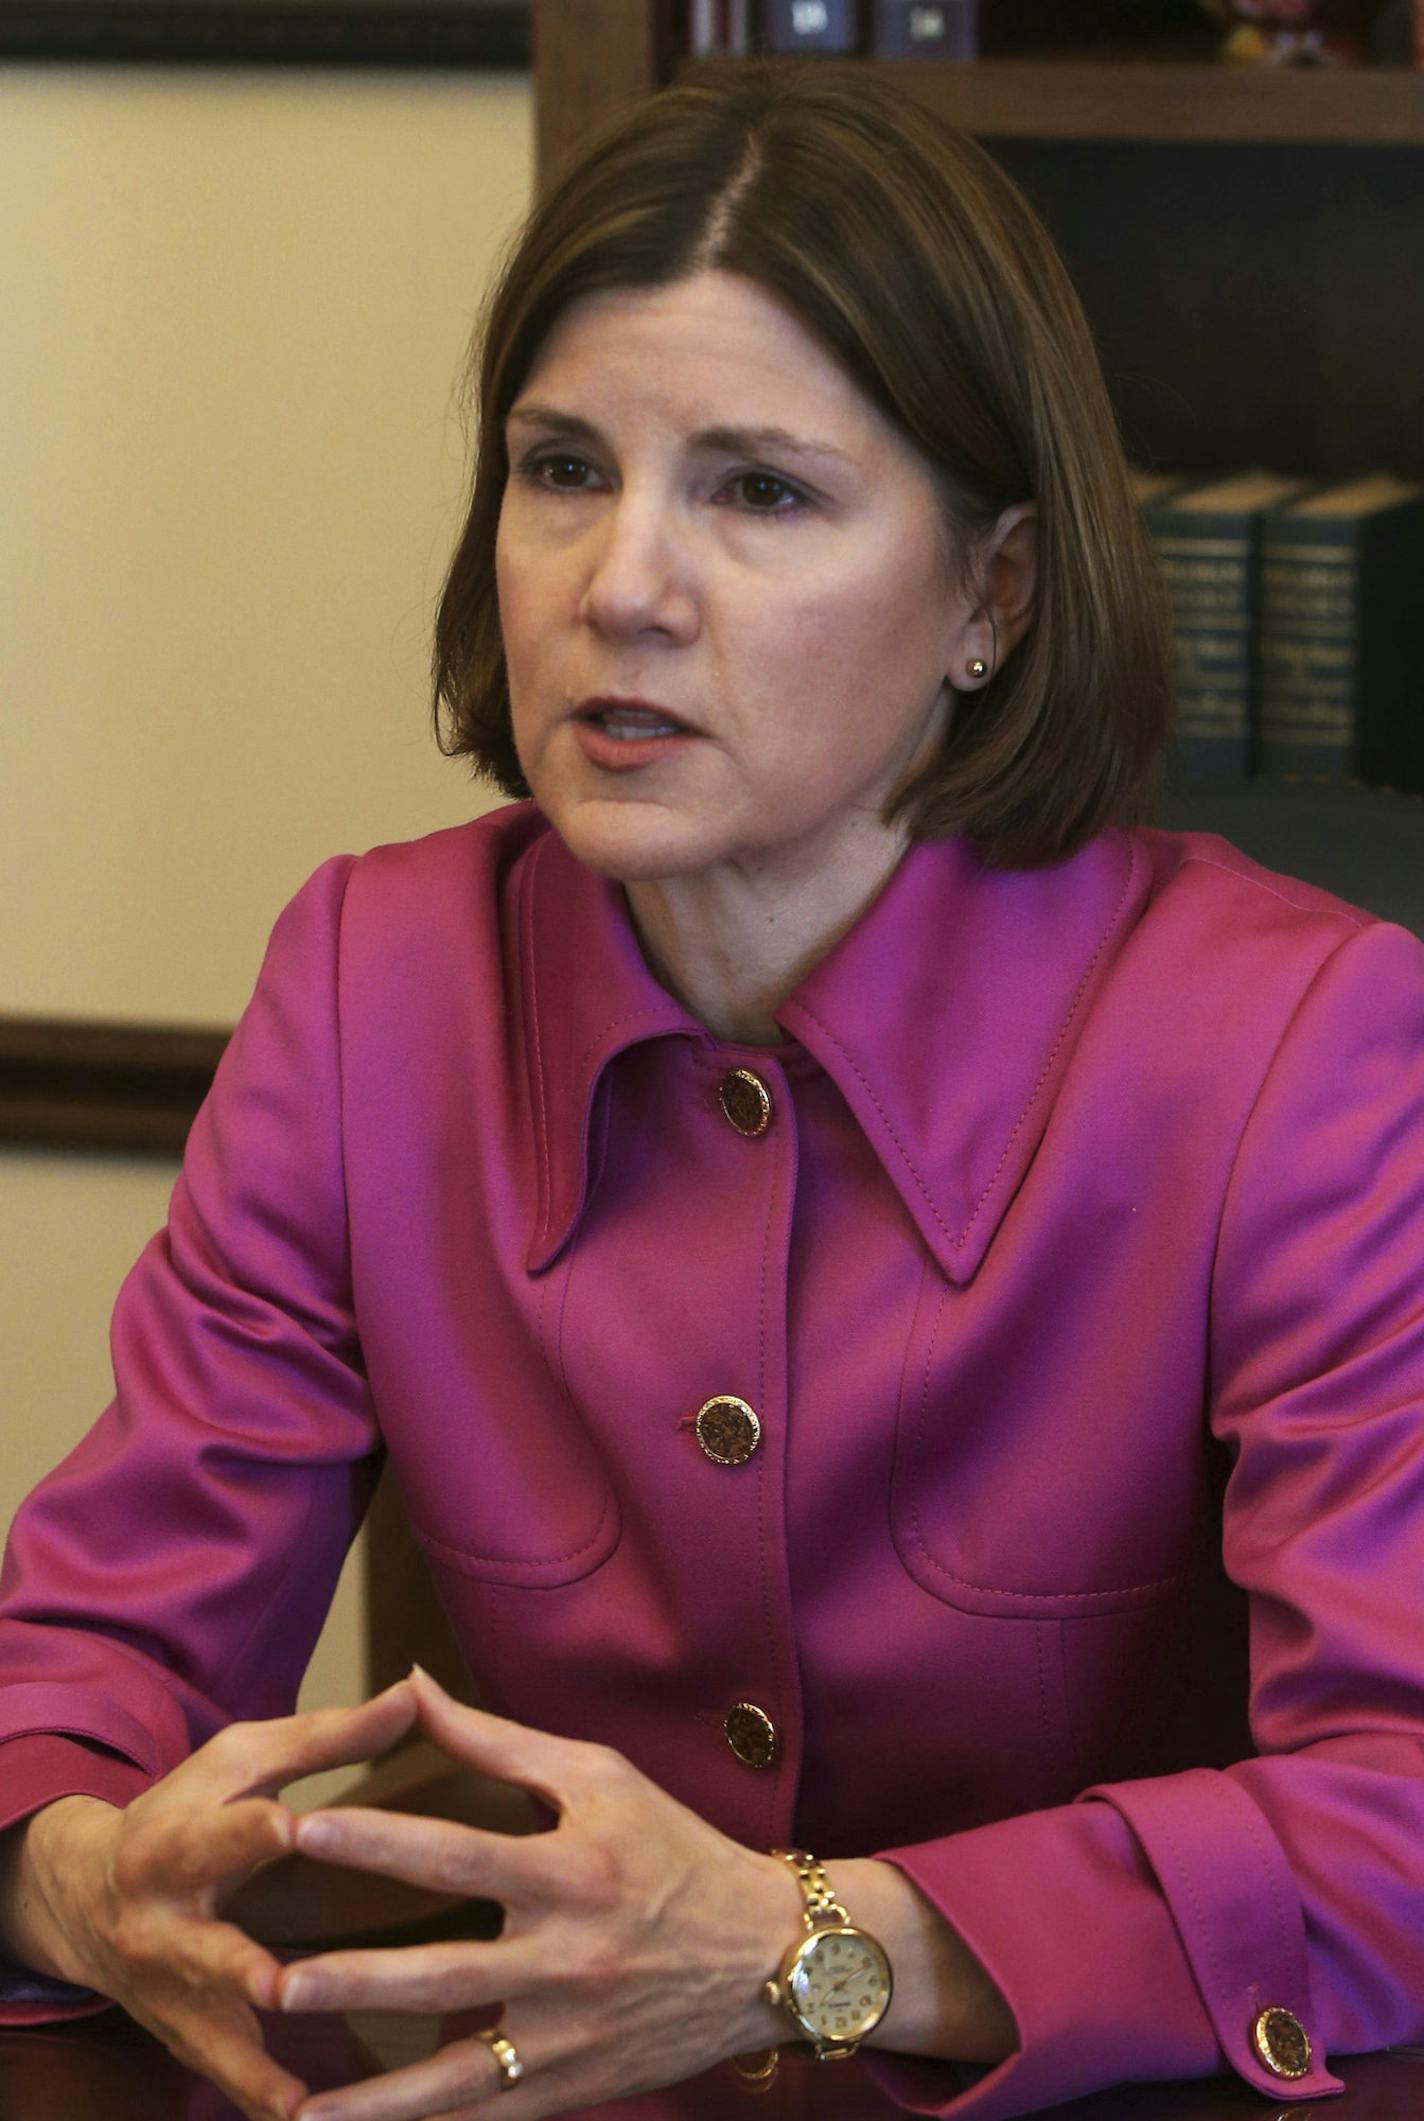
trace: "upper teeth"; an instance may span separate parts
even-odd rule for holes
[[[676,732],[679,726],[644,709],[605,709],[602,715],[603,725],[608,732],[620,738],[629,739]]]

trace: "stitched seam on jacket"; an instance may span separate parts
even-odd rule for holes
[[[524,955],[528,970],[531,1026],[533,1039],[535,1088],[538,1117],[538,1143],[541,1162],[545,1202],[542,1220],[544,1237],[547,1242],[553,1218],[554,1194],[553,1172],[549,1151],[544,1076],[544,1052],[538,994],[537,956],[533,944],[533,895],[532,870],[524,892],[523,922],[525,948]]]
[[[760,1407],[766,1407],[767,1379],[767,1339],[769,1263],[777,1199],[775,1164],[770,1169],[761,1265],[758,1346],[758,1391]],[[766,1642],[773,1645],[777,1640],[770,1582],[769,1527],[770,1505],[768,1495],[771,1462],[769,1456],[757,1484],[758,1508],[758,1540],[760,1555],[761,1597]],[[782,1766],[778,1759],[775,1773],[766,1780],[766,1840],[769,1846],[776,1838],[776,1794]],[[783,1433],[782,1452],[786,1447]]]
[[[1262,1838],[1262,1826],[1256,1815],[1254,1801],[1246,1791],[1241,1791],[1249,1808],[1245,1816],[1247,1832],[1273,1906],[1284,1964],[1298,1992],[1295,1999],[1303,2009],[1308,1999],[1308,1974],[1289,1923],[1268,1847]]]
[[[1116,905],[1080,979],[1057,1036],[1033,1088],[1011,1130],[998,1163],[958,1235],[953,1235],[936,1206],[925,1180],[894,1127],[858,1062],[832,1029],[804,1003],[800,1006],[837,1048],[858,1079],[907,1169],[911,1174],[937,1227],[955,1249],[962,1249],[999,1180],[1027,1118],[1037,1102],[1080,1007],[1096,967],[1116,927],[1136,874],[1137,856],[1134,848],[1130,854],[1128,873]]]
[[[1160,1817],[1160,1829],[1175,1862],[1184,1891],[1192,1908],[1195,1929],[1208,1962],[1218,1996],[1223,1997],[1230,1991],[1212,1932],[1205,1919],[1205,1914],[1195,1884],[1168,1816],[1164,1813]],[[1222,2039],[1220,2028],[1216,2024],[1216,2013],[1208,2001],[1207,2008],[1218,2038]],[[1223,2050],[1229,2053],[1222,2040]]]
[[[1287,895],[1263,878],[1249,875],[1212,857],[1199,854],[1188,854],[1181,866],[1197,865],[1212,868],[1275,898],[1298,912],[1309,912],[1317,910]],[[1377,924],[1377,917],[1351,907],[1340,901],[1339,910],[1341,917],[1348,918],[1356,932]]]
[[[579,1557],[597,1544],[612,1507],[613,1499],[610,1493],[606,1498],[598,1523],[593,1533],[581,1543],[559,1554],[528,1560],[501,1554],[486,1554],[472,1548],[459,1547],[426,1531],[412,1517],[412,1526],[421,1542],[432,1551],[455,1560],[467,1560],[486,1563],[505,1569],[539,1571]]]
[[[938,1575],[960,1588],[985,1595],[1028,1603],[1038,1603],[1046,1598],[1058,1602],[1086,1602],[1174,1588],[1190,1580],[1191,1570],[1186,1570],[1152,1581],[1134,1585],[1101,1587],[1091,1591],[1023,1591],[979,1583],[959,1575],[940,1560],[931,1549],[922,1524],[919,1504],[911,1503],[910,1517],[915,1539],[927,1565]],[[941,1294],[927,1348],[918,1428],[923,1430],[928,1420],[933,1357],[950,1291],[946,1288]]]
[[[1005,1168],[1015,1141],[1038,1100],[1077,1015],[1097,966],[1116,927],[1136,876],[1138,856],[1135,846],[1130,849],[1127,873],[1118,901],[1081,977],[1057,1037],[1031,1094],[1011,1132],[998,1165],[977,1201],[963,1230],[955,1241],[958,1247],[965,1243]]]
[[[1044,1624],[1040,1621],[1034,1624],[1034,1636],[1036,1671],[1040,1706],[1041,1740],[1044,1773],[1046,1779],[1051,1771],[1052,1757],[1052,1738],[1044,1658]]]
[[[621,1028],[627,1024],[648,1019],[659,1021],[663,1019],[663,1010],[650,1006],[645,1006],[609,1020],[594,1034],[579,1056],[578,1067],[582,1069],[610,1032]]]
[[[907,1169],[911,1174],[935,1223],[947,1240],[954,1244],[958,1243],[936,1207],[925,1180],[899,1135],[858,1062],[835,1032],[806,1004],[802,1002],[801,1007],[805,1015],[818,1026],[840,1053],[858,1079]]]

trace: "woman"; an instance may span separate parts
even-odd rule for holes
[[[448,737],[521,802],[457,832],[326,864],[289,907],[189,1148],[169,1223],[126,1283],[115,1320],[116,1406],[16,1522],[3,1625],[8,1948],[45,2010],[50,1976],[118,1998],[253,2114],[345,2121],[472,2112],[507,2094],[511,2119],[579,2108],[797,2038],[830,2055],[858,2047],[906,2108],[1007,2116],[1123,2078],[1236,2072],[1281,2100],[1331,2092],[1324,2056],[1424,2032],[1420,1658],[1424,953],[1413,939],[1207,839],[1145,829],[1167,717],[1163,612],[1086,329],[1045,236],[987,157],[871,80],[813,68],[667,92],[608,129],[533,216],[488,312],[473,504],[439,612],[435,677]],[[354,1712],[286,1713],[384,1446],[494,1717],[460,1707],[420,1674]],[[233,1885],[288,1848],[505,1904],[499,1941],[323,1957],[287,1971],[217,1914]],[[293,1775],[371,1755],[418,1723],[453,1759],[532,1790],[560,1821],[529,1839],[339,1809],[293,1821],[274,1794]],[[315,2100],[262,2053],[251,2006],[498,2011],[428,2062]]]

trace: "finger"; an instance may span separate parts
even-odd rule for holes
[[[500,2069],[487,2043],[477,2038],[454,2041],[427,2060],[389,2072],[378,2079],[317,2095],[302,2105],[296,2121],[421,2121],[479,2108],[500,2093]],[[528,2063],[521,2048],[520,2059]]]
[[[478,1767],[484,1774],[529,1789],[560,1813],[585,1775],[587,1758],[601,1749],[546,1734],[457,1702],[418,1665],[411,1674],[420,1726],[448,1755]]]
[[[322,1861],[371,1872],[439,1892],[494,1899],[525,1901],[547,1897],[556,1860],[548,1836],[517,1837],[411,1814],[385,1812],[370,1808],[336,1806],[303,1815],[295,1824],[295,1848]]]
[[[282,1965],[269,1951],[232,1924],[213,1920],[187,1921],[171,1917],[129,1929],[122,1964],[136,1995],[187,1995],[209,2004],[215,2014],[228,2010],[276,2009]]]
[[[212,2082],[247,2115],[262,2117],[262,2121],[288,2121],[309,2095],[308,2086],[266,2052],[255,2016],[249,2011],[229,2018],[208,2010],[178,2015],[167,2024],[147,2018],[143,2021],[161,2038],[183,2065]]]
[[[406,1680],[356,1707],[312,1710],[287,1717],[233,1724],[221,1731],[170,1778],[188,1794],[216,1802],[257,1794],[273,1795],[288,1782],[337,1767],[357,1764],[388,1750],[414,1726],[418,1706],[411,1681]]]
[[[505,2000],[524,1983],[512,1973],[509,1953],[495,1944],[453,1940],[429,1945],[409,1945],[323,1953],[283,1969],[277,1988],[278,2008],[289,2013],[367,2009],[431,2013],[464,2011]]]
[[[307,2086],[266,2052],[256,2012],[241,1992],[246,1940],[234,1931],[222,1937],[170,1939],[165,1961],[145,1970],[140,1968],[134,1984],[121,1984],[115,1998],[187,2067],[218,2084],[247,2113],[287,2120],[307,2094]],[[193,1932],[212,1925],[190,1925]]]
[[[212,2081],[245,2114],[261,2117],[261,2121],[289,2121],[309,2095],[309,2086],[273,2060],[258,2043],[249,2047],[203,2034],[184,2042],[178,2058],[198,2074]]]

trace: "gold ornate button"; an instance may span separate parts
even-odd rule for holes
[[[1281,2007],[1270,2007],[1260,2012],[1253,2023],[1252,2038],[1256,2053],[1266,2068],[1280,2078],[1295,2079],[1308,2075],[1311,2064],[1311,2046],[1306,2030],[1294,2013]]]
[[[758,1447],[761,1435],[761,1424],[755,1410],[744,1400],[732,1395],[717,1395],[703,1404],[695,1419],[695,1434],[700,1447],[708,1458],[719,1464],[733,1466],[746,1462]]]
[[[725,1075],[718,1087],[718,1098],[725,1116],[731,1125],[745,1137],[756,1138],[767,1131],[773,1115],[773,1105],[770,1091],[759,1077],[749,1069],[738,1068]]]
[[[724,1720],[724,1728],[728,1743],[737,1758],[750,1767],[761,1768],[769,1766],[776,1755],[778,1742],[774,1725],[761,1709],[747,1702],[739,1702],[728,1711]]]

